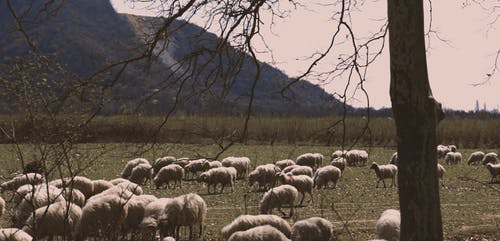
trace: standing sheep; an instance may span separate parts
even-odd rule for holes
[[[26,219],[38,208],[57,202],[61,201],[65,201],[64,197],[61,194],[63,190],[50,186],[45,186],[45,188],[41,188],[26,194],[20,203],[15,209],[12,219],[15,225],[20,228],[24,226]]]
[[[282,170],[287,167],[292,165],[296,165],[295,161],[294,161],[290,159],[284,159],[286,160],[281,160],[276,162],[276,163],[274,164]]]
[[[219,167],[223,167],[222,163],[220,161],[214,160],[216,161],[210,161],[209,164],[209,169],[217,168]]]
[[[102,180],[104,179],[100,179],[98,180],[94,180],[92,181],[93,191],[92,196],[100,193],[114,186],[116,184],[111,183],[110,181]],[[122,179],[125,180],[127,179]]]
[[[240,231],[244,231],[258,226],[269,225],[277,229],[281,232],[287,237],[290,237],[291,233],[291,228],[289,224],[282,218],[275,215],[268,215],[263,214],[259,215],[241,215],[235,219],[229,224],[225,226],[221,229],[221,235],[223,240],[227,240],[233,233]]]
[[[249,158],[247,157],[226,157],[228,158],[224,158],[221,162],[224,167],[234,167],[237,171],[237,178],[240,179],[244,178],[250,166],[251,162]]]
[[[316,172],[313,178],[314,183],[313,187],[315,187],[319,189],[322,188],[328,188],[329,181],[333,182],[333,188],[336,188],[337,183],[340,178],[342,173],[340,169],[334,166],[324,166],[326,167],[319,168]]]
[[[321,167],[324,157],[322,154],[318,153],[306,153],[297,157],[296,162],[297,165],[306,166],[308,166],[315,170],[320,167]]]
[[[437,174],[439,181],[440,179],[441,185],[444,187],[445,186],[444,181],[444,175],[446,171],[444,167],[440,164],[438,162],[437,167]]]
[[[449,165],[454,164],[459,164],[462,160],[462,156],[460,152],[448,152],[445,156],[445,163]]]
[[[249,184],[251,188],[255,182],[257,182],[259,187],[259,190],[267,190],[270,188],[274,187],[276,183],[276,175],[281,171],[276,165],[272,164],[264,164],[266,165],[261,165],[257,166],[255,170],[249,173],[248,178]]]
[[[193,229],[196,224],[199,228],[199,235],[201,238],[203,231],[203,224],[206,216],[207,206],[204,200],[199,195],[192,193],[177,197],[165,207],[162,213],[158,218],[160,234],[160,238],[167,236],[174,236],[176,240],[179,240],[179,230],[181,226],[189,226],[189,239],[193,241]]]
[[[481,161],[484,157],[485,153],[481,151],[475,151],[477,152],[473,152],[469,157],[467,163],[469,165],[477,165],[481,163]]]
[[[312,178],[306,175],[296,175],[296,176],[289,173],[288,174],[280,173],[279,178],[282,184],[286,184],[294,186],[297,190],[299,192],[302,194],[302,197],[299,205],[302,205],[305,197],[305,193],[309,194],[311,198],[311,202],[313,202],[313,198],[312,191],[314,183]]]
[[[398,169],[396,165],[392,164],[382,165],[378,165],[377,163],[373,162],[370,168],[374,170],[378,179],[377,182],[376,188],[378,188],[379,182],[382,181],[384,185],[384,188],[386,188],[385,179],[391,178],[392,180],[391,187],[395,185],[395,179],[397,175]]]
[[[294,175],[306,175],[312,177],[313,175],[313,170],[312,168],[308,166],[293,165],[285,168],[282,172],[285,173],[290,173]]]
[[[500,174],[500,163],[498,164],[487,163],[486,165],[486,169],[489,170],[490,174],[491,174],[491,178],[490,182],[493,183],[495,182],[497,178]]]
[[[331,161],[331,165],[336,167],[340,169],[341,171],[342,172],[343,172],[347,164],[347,162],[346,158],[342,157],[338,157],[336,158]]]
[[[214,193],[218,192],[217,191],[217,185],[221,183],[221,189],[220,193],[223,193],[223,189],[227,186],[231,186],[231,191],[234,192],[234,186],[236,177],[235,174],[236,170],[232,167],[220,167],[218,168],[211,169],[205,172],[201,173],[197,180],[198,182],[202,182],[207,184],[208,193],[210,194],[210,188],[213,184]]]
[[[358,150],[354,149],[347,152],[346,155],[347,164],[350,166],[360,165],[364,166],[368,160],[368,153],[364,150]]]
[[[292,227],[291,241],[315,241],[322,240],[329,241],[333,236],[333,226],[330,221],[319,217],[314,217],[302,220],[296,222]]]
[[[4,228],[0,229],[0,241],[32,241],[33,239],[31,236],[22,230],[15,228]]]
[[[271,214],[273,209],[276,208],[284,215],[286,214],[280,209],[282,205],[286,204],[290,206],[290,212],[289,217],[293,216],[294,206],[295,201],[298,196],[298,192],[296,188],[290,185],[285,184],[272,189],[265,193],[262,198],[260,202],[260,214]]]
[[[144,217],[145,209],[148,204],[157,200],[156,196],[150,195],[140,195],[138,196],[134,195],[127,201],[128,209],[127,215],[122,225],[122,232],[125,234],[131,232],[135,232],[139,230],[139,226]]]
[[[150,164],[148,160],[143,158],[136,158],[127,162],[127,163],[122,171],[120,175],[120,177],[125,179],[129,179],[133,168],[140,164]]]
[[[184,176],[184,169],[180,166],[176,164],[173,164],[162,167],[157,174],[154,178],[153,181],[157,189],[161,188],[165,183],[168,189],[172,180],[174,183],[173,189],[175,189],[177,185],[181,188],[182,188],[182,180]]]
[[[27,184],[34,185],[42,184],[45,180],[45,179],[41,174],[35,173],[29,173],[27,174],[23,174],[15,177],[8,181],[4,182],[0,185],[0,192],[3,192],[2,193],[7,190],[10,191],[14,191],[18,189],[20,187]]]
[[[376,230],[377,238],[382,239],[389,241],[399,241],[400,235],[400,222],[401,224],[400,211],[392,209],[388,209],[383,212],[379,218],[376,223]]]
[[[448,145],[448,150],[449,148],[450,152],[457,152],[457,148],[456,145]]]
[[[129,177],[130,181],[139,185],[145,185],[146,183],[152,179],[153,171],[152,167],[150,164],[146,163],[141,163],[133,168]]]
[[[234,233],[229,237],[228,241],[290,241],[286,236],[277,229],[272,226],[268,225],[258,226],[245,231],[239,231]]]
[[[155,161],[154,161],[152,166],[153,168],[153,176],[156,176],[157,174],[160,170],[162,168],[165,166],[172,164],[176,161],[176,158],[172,156],[167,156],[156,159]]]
[[[162,214],[165,207],[169,205],[175,199],[169,198],[161,198],[149,203],[145,208],[143,218],[139,224],[139,228],[143,237],[147,240],[153,240],[156,235],[158,228],[158,217]]]
[[[334,151],[331,155],[331,160],[333,160],[340,157],[345,157],[347,153],[347,151],[345,150],[338,150]]]
[[[448,146],[442,145],[438,145],[437,148],[437,154],[438,158],[444,158],[447,153],[451,151],[450,150]]]
[[[191,173],[191,177],[194,178],[196,177],[199,172],[204,172],[210,169],[210,164],[208,160],[204,159],[196,159],[198,160],[193,160],[188,163],[184,168],[186,172],[186,178],[190,172]]]
[[[73,177],[69,177],[62,179],[57,179],[50,182],[49,181],[49,185],[52,185],[59,188],[75,188],[79,190],[84,194],[87,199],[91,197],[95,191],[93,190],[94,186],[93,182],[89,178],[82,176],[75,176]]]
[[[499,161],[498,154],[494,152],[490,152],[490,153],[485,154],[481,162],[482,162],[483,166],[484,165],[488,163],[490,163],[494,164],[499,163]]]

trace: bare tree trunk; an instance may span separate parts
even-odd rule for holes
[[[398,180],[401,215],[401,235],[400,240],[423,240],[430,241],[443,240],[438,179],[437,175],[436,128],[443,115],[440,104],[433,99],[428,79],[424,33],[423,0],[388,0],[391,82],[390,92],[394,117],[397,131],[399,166]]]

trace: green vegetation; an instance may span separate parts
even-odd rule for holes
[[[309,203],[309,196],[305,200],[306,207],[296,208],[297,220],[313,216],[323,216],[335,223],[335,230],[339,235],[339,240],[365,240],[374,238],[374,224],[381,212],[388,208],[398,208],[398,197],[397,188],[375,188],[376,178],[372,170],[366,167],[351,167],[346,169],[336,189],[314,191],[314,203]],[[445,181],[446,187],[441,189],[441,200],[445,240],[462,240],[475,234],[481,234],[490,237],[500,237],[500,231],[498,227],[500,195],[496,185],[487,184],[491,176],[483,166],[468,166],[464,161],[459,165],[446,167]],[[238,180],[236,192],[219,195],[207,195],[206,187],[192,181],[184,182],[182,190],[156,190],[146,186],[145,192],[161,197],[171,197],[190,192],[200,193],[206,201],[209,207],[205,236],[206,240],[217,240],[219,230],[237,216],[245,212],[244,198],[246,193],[247,201],[247,213],[258,214],[258,204],[262,193],[250,192],[246,180]],[[145,148],[137,144],[86,144],[73,147],[93,164],[81,174],[94,179],[100,178],[111,179],[117,177],[126,161],[136,156]],[[320,152],[327,156],[337,147],[277,145],[235,145],[225,153],[223,157],[234,155],[251,157],[253,166],[286,158],[293,158],[305,152]],[[157,157],[168,155],[194,157],[201,155],[212,156],[218,151],[217,145],[185,144],[159,144],[141,155],[152,161]],[[19,169],[20,164],[16,160],[14,145],[0,145],[0,175],[5,178],[10,177],[10,173]],[[378,148],[366,148],[370,154],[370,161],[386,163],[395,149]],[[32,155],[34,146],[22,145],[21,149],[27,158]],[[0,226],[7,227],[9,218],[7,214],[1,219]],[[460,149],[465,159],[474,149]],[[3,193],[3,197],[8,199],[8,193]],[[330,163],[328,157],[323,165]]]

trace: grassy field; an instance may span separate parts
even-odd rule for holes
[[[305,207],[296,208],[296,216],[289,222],[313,216],[321,216],[333,221],[339,240],[365,240],[375,238],[374,224],[382,211],[389,208],[399,208],[397,188],[375,188],[376,180],[374,172],[367,167],[347,167],[336,189],[314,191],[314,203],[309,203],[310,197],[305,198]],[[441,189],[441,200],[444,234],[447,240],[463,240],[478,233],[498,241],[500,236],[500,186],[496,184],[488,184],[490,177],[484,166],[468,166],[463,162],[459,165],[446,167],[445,179],[446,187]],[[205,240],[217,240],[219,230],[242,213],[257,214],[259,201],[262,193],[251,192],[245,180],[238,180],[235,192],[215,195],[207,195],[206,187],[194,182],[183,182],[183,189],[171,190],[156,190],[146,186],[144,192],[161,197],[171,197],[190,192],[196,192],[206,200],[209,208],[206,223]],[[125,162],[135,156],[140,147],[136,144],[77,145],[78,151],[95,163],[81,174],[94,179],[100,178],[111,179],[118,176]],[[223,155],[249,156],[253,162],[253,166],[287,158],[293,158],[305,152],[318,152],[328,155],[336,148],[328,147],[280,145],[276,146],[264,145],[235,145]],[[178,157],[193,157],[199,155],[213,156],[218,150],[215,145],[196,145],[162,144],[151,149],[142,155],[151,161],[160,156],[171,155]],[[19,163],[15,161],[14,145],[0,145],[0,174],[4,180],[14,171],[19,168]],[[366,148],[370,154],[370,160],[386,164],[394,150],[382,148]],[[20,147],[28,158],[33,153],[32,146],[25,145]],[[0,222],[1,227],[8,227],[8,214]],[[466,157],[474,150],[462,150],[462,154]],[[245,196],[247,200],[247,211],[244,202]],[[3,197],[8,199],[8,194],[4,192]]]

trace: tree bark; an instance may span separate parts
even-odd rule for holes
[[[444,116],[439,103],[434,100],[428,79],[424,31],[423,0],[388,0],[388,9],[391,83],[390,91],[393,113],[397,131],[398,155],[399,161],[398,174],[399,196],[401,215],[401,233],[400,240],[430,241],[443,240],[438,178],[437,174],[436,129],[439,122]]]

